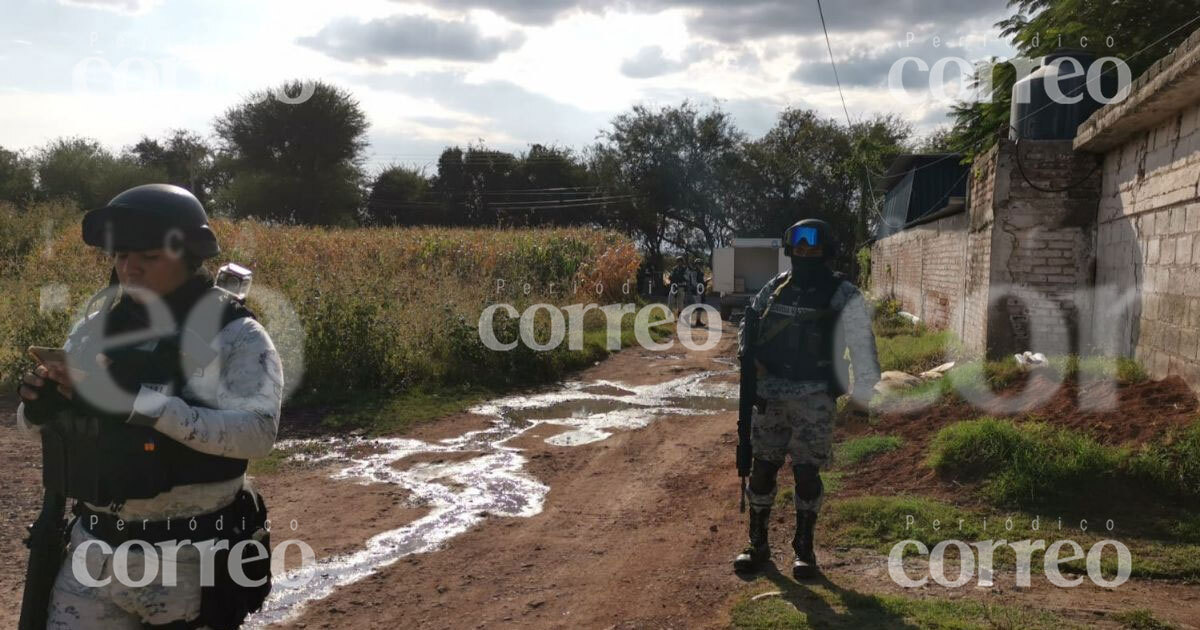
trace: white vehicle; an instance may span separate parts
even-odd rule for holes
[[[790,270],[791,263],[781,246],[781,238],[733,238],[729,247],[715,248],[713,256],[713,289],[720,297],[720,308],[722,320],[729,321],[736,310],[742,312],[748,303],[766,283],[781,272]]]

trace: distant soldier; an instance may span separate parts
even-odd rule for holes
[[[776,476],[790,453],[795,481],[796,531],[792,542],[795,555],[793,574],[796,579],[812,578],[818,572],[814,548],[814,530],[823,492],[819,469],[830,464],[832,448],[832,428],[837,398],[846,388],[847,369],[843,356],[848,346],[855,376],[849,407],[864,414],[880,375],[869,311],[858,289],[827,267],[836,250],[829,226],[823,221],[810,219],[796,223],[785,232],[783,246],[792,263],[792,270],[778,275],[757,294],[748,307],[739,332],[739,356],[742,360],[743,412],[739,418],[738,475],[749,478],[749,545],[734,561],[735,571],[753,571],[769,558],[768,521],[777,493]]]
[[[677,261],[669,276],[670,285],[670,289],[668,297],[668,306],[678,318],[678,316],[684,305],[686,290],[689,278],[689,271],[685,262],[685,258],[681,256]]]
[[[699,258],[691,258],[685,275],[686,279],[685,306],[695,304],[702,304],[705,292],[705,278],[703,270],[701,267]],[[692,327],[697,327],[702,326],[701,321],[702,309],[696,309],[693,313]]]

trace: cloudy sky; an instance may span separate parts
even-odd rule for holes
[[[612,117],[637,103],[662,106],[688,99],[707,105],[718,103],[752,136],[766,132],[781,108],[801,107],[844,118],[814,0],[443,0],[424,2],[368,0],[5,0],[0,32],[0,146],[29,150],[61,135],[91,136],[116,149],[179,127],[210,135],[213,118],[255,91],[292,78],[322,79],[352,91],[371,121],[368,165],[376,169],[388,163],[430,165],[444,146],[482,141],[498,149],[519,150],[534,142],[580,148],[593,141]],[[825,0],[824,10],[851,118],[886,112],[901,114],[923,132],[945,122],[950,96],[930,87],[932,73],[905,62],[900,87],[889,89],[889,71],[901,58],[916,57],[932,68],[940,59],[952,92],[962,63],[1014,53],[992,25],[1008,13],[1003,0]]]

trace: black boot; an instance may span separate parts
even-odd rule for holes
[[[817,576],[819,572],[814,551],[814,535],[817,513],[812,511],[798,510],[795,536],[793,540],[793,546],[796,556],[793,566],[793,577],[798,580],[809,579]]]
[[[738,572],[748,572],[757,570],[759,566],[770,558],[770,550],[768,542],[768,526],[771,509],[751,506],[749,512],[749,543],[745,550],[734,559],[734,569]]]

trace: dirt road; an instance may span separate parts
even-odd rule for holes
[[[491,410],[456,415],[423,426],[392,442],[292,443],[289,448],[307,453],[306,459],[254,479],[271,504],[275,539],[296,538],[307,542],[341,582],[321,600],[302,590],[275,611],[284,628],[727,628],[731,603],[747,582],[730,571],[730,560],[746,539],[733,463],[736,414],[732,405],[734,329],[727,326],[720,344],[706,351],[628,349],[558,385],[510,399],[501,431]],[[840,591],[954,599],[962,597],[1048,610],[1084,624],[1119,627],[1102,619],[1106,612],[1145,607],[1185,628],[1200,617],[1200,589],[1187,585],[1133,580],[1121,589],[979,588],[903,590],[887,578],[885,558],[821,538],[819,553],[830,584]],[[36,511],[34,449],[19,444],[7,427],[0,431],[0,452],[17,464],[0,498],[4,515],[3,550],[13,552],[12,533]],[[0,626],[12,627],[20,592],[20,562],[0,566]],[[775,564],[785,573],[790,561],[791,510],[777,510],[772,529]],[[647,414],[620,400],[658,397]],[[357,558],[349,564],[336,564],[341,553]],[[475,485],[493,491],[495,496],[477,496]],[[792,484],[785,471],[779,479],[782,488]],[[854,627],[852,616],[833,627]],[[437,528],[461,533],[438,537]],[[1012,584],[998,573],[997,585]]]

